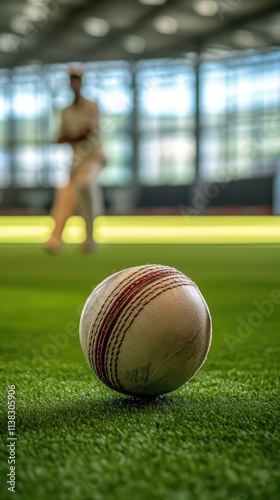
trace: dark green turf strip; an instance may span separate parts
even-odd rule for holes
[[[7,491],[6,476],[8,470],[7,425],[7,385],[16,385],[17,438],[16,447],[16,498],[27,500],[52,498],[56,500],[81,500],[164,499],[185,500],[230,499],[235,500],[278,499],[280,495],[279,418],[279,340],[280,308],[277,292],[280,288],[280,249],[276,246],[109,246],[102,248],[94,255],[80,255],[74,247],[67,247],[64,254],[53,257],[44,254],[38,246],[0,246],[0,290],[1,348],[0,363],[2,404],[1,419],[1,499],[11,498],[12,493]],[[150,402],[139,400],[114,393],[97,381],[85,363],[78,341],[78,323],[81,306],[95,285],[111,273],[126,267],[147,263],[159,263],[175,266],[197,282],[209,305],[213,319],[213,343],[208,360],[195,379],[179,390]]]

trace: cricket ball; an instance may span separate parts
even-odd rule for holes
[[[175,268],[162,265],[143,265],[122,270],[108,277],[94,289],[83,307],[79,328],[80,341],[83,352],[91,368],[100,380],[110,388],[119,392],[141,397],[150,397],[160,395],[177,389],[193,377],[205,361],[210,347],[212,331],[211,317],[207,304],[196,284],[184,274]]]

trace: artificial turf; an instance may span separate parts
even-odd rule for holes
[[[23,500],[119,500],[128,499],[199,500],[218,499],[225,500],[278,499],[280,495],[279,389],[280,259],[280,246],[174,246],[104,246],[94,255],[80,255],[75,246],[68,246],[63,254],[54,257],[44,254],[40,246],[24,245],[20,246],[2,245],[0,249],[1,387],[2,400],[1,423],[1,499],[13,498],[7,484],[8,462],[7,401],[8,385],[14,385],[16,393],[16,498]],[[78,340],[78,324],[81,307],[94,286],[110,274],[123,268],[146,263],[160,263],[176,267],[184,272],[198,284],[209,305],[213,321],[213,341],[208,360],[193,380],[178,390],[151,401],[140,400],[113,392],[96,379],[85,362]]]

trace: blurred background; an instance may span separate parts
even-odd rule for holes
[[[179,214],[264,215],[280,213],[279,161],[280,155],[280,4],[277,0],[96,0],[1,0],[0,26],[0,215],[48,215],[55,187],[66,181],[71,154],[68,145],[55,144],[61,111],[72,99],[67,72],[70,64],[83,64],[85,70],[83,95],[98,102],[101,114],[101,133],[108,161],[101,178],[107,214]]]

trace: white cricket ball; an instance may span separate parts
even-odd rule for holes
[[[79,331],[82,350],[90,366],[100,380],[112,389],[122,393],[143,397],[160,395],[177,389],[193,377],[205,361],[211,344],[212,328],[210,312],[204,298],[195,283],[183,273],[174,268],[162,265],[143,265],[122,270],[108,277],[95,288],[85,303],[81,316]]]

